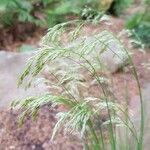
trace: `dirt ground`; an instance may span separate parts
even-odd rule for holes
[[[0,34],[1,32],[0,39],[0,50],[11,51],[18,51],[19,47],[23,44],[26,44],[34,46],[38,46],[38,43],[42,37],[46,32],[47,29],[45,29],[38,27],[33,26],[35,25],[27,24],[22,24],[20,23],[8,28],[0,28]]]
[[[82,149],[82,145],[77,140],[77,138],[63,135],[63,132],[60,132],[55,141],[52,142],[50,139],[53,127],[56,121],[55,115],[58,110],[49,110],[48,106],[44,106],[40,111],[39,115],[36,121],[33,122],[29,117],[23,127],[19,129],[17,122],[18,113],[10,110],[1,110],[0,113],[0,150],[78,150]],[[131,74],[130,65],[126,66],[123,71],[121,70],[116,73],[112,75],[114,88],[116,92],[120,98],[120,100],[123,100],[124,88],[125,84],[124,79],[126,80],[128,87],[129,95],[129,99],[135,101],[137,100],[133,98],[138,95],[138,91],[136,87],[136,82]],[[133,55],[133,60],[135,64],[142,87],[148,82],[150,82],[149,73],[150,75],[150,49],[145,52],[141,52],[139,48],[131,48],[130,44],[127,44],[130,39],[126,38],[124,40],[125,46],[129,47]],[[124,23],[124,19],[117,18],[113,17],[113,25],[107,28],[115,33],[117,33],[123,29]],[[40,33],[40,36],[37,31],[34,36],[27,39],[24,43],[38,45],[39,39],[43,35],[45,31]],[[92,32],[98,33],[102,28],[101,24],[97,27],[89,25],[84,28],[82,32],[85,32],[89,34]],[[7,48],[9,51],[11,47],[15,51],[17,47],[22,43],[18,42],[8,46]]]
[[[18,127],[18,118],[17,112],[7,111],[1,111],[0,114],[0,150],[78,150],[82,149],[82,146],[76,138],[64,135],[63,132],[60,132],[53,142],[50,140],[52,132],[53,127],[56,122],[55,115],[57,111],[58,110],[51,110],[46,106],[44,107],[43,107],[39,113],[38,117],[35,122],[29,118],[27,119],[25,123],[22,127]]]

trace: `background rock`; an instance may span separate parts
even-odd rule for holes
[[[3,108],[8,107],[11,102],[16,99],[21,99],[27,97],[27,96],[31,96],[39,94],[47,89],[46,88],[43,84],[36,86],[38,87],[33,87],[26,90],[23,88],[17,88],[17,81],[19,76],[22,72],[28,59],[32,54],[33,53],[16,53],[1,51],[0,54],[0,108]]]
[[[70,48],[75,50],[76,53],[76,50],[79,54],[83,53],[82,51],[82,47],[87,47],[85,48],[89,49],[91,48],[91,52],[87,53],[86,59],[87,58],[92,62],[94,62],[95,61],[97,56],[99,56],[99,60],[105,71],[107,70],[111,73],[115,73],[116,72],[122,67],[128,63],[128,57],[126,52],[123,46],[120,42],[120,41],[115,38],[112,34],[106,31],[104,31],[96,35],[90,36],[86,36],[78,38],[74,41],[66,46],[68,47],[66,48]],[[93,45],[94,43],[95,43],[94,47]],[[92,47],[93,46],[93,48]]]

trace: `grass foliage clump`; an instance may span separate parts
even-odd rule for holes
[[[149,41],[150,37],[150,5],[149,1],[145,1],[144,8],[144,10],[140,12],[138,12],[131,17],[129,19],[127,22],[126,27],[131,30],[133,38],[137,41],[138,46],[142,46],[144,48],[149,48],[150,46],[150,39]]]
[[[68,42],[76,39],[82,26],[86,25],[86,21],[76,20],[59,24],[49,29],[47,34],[43,38],[39,49],[34,56],[31,57],[24,71],[20,77],[18,84],[25,84],[30,87],[36,80],[36,78],[39,73],[45,70],[49,73],[51,80],[42,79],[41,81],[46,83],[51,88],[49,92],[40,96],[30,97],[24,100],[14,101],[12,106],[22,110],[22,114],[20,116],[20,122],[23,123],[26,116],[31,115],[34,119],[37,115],[39,110],[42,106],[47,104],[51,108],[55,108],[55,106],[65,106],[66,110],[62,111],[57,114],[58,120],[54,128],[52,138],[53,139],[59,130],[63,128],[64,132],[76,135],[83,143],[85,149],[98,150],[102,150],[109,149],[113,150],[120,149],[119,144],[121,140],[117,140],[116,130],[118,127],[125,128],[135,138],[137,150],[142,150],[143,124],[141,126],[141,131],[139,136],[137,134],[133,124],[126,110],[118,103],[114,93],[110,89],[108,76],[103,76],[100,72],[103,65],[101,61],[101,56],[105,51],[110,50],[109,43],[113,41],[119,43],[120,48],[124,50],[125,54],[129,57],[130,62],[133,67],[131,68],[136,79],[140,92],[140,86],[135,68],[130,55],[117,38],[111,33],[107,31],[104,31],[94,36],[94,41],[88,42],[86,38],[81,38],[80,43],[76,42],[70,46],[67,45],[62,42],[63,35],[68,31],[68,28],[76,26],[75,29],[67,34]],[[89,81],[96,82],[98,93],[97,95],[87,92],[90,86]],[[143,107],[141,107],[141,122],[143,122]],[[94,50],[97,45],[100,45],[99,50]],[[124,149],[127,150],[128,145],[124,145]],[[142,95],[141,97],[141,104],[142,102]],[[115,51],[113,51],[115,56]]]
[[[1,0],[0,3],[0,24],[2,24],[4,26],[13,26],[15,23],[20,22],[28,22],[33,23],[38,25],[40,24],[40,20],[34,15],[35,7],[33,1],[23,0],[22,1],[18,0]]]

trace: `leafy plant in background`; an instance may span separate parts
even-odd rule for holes
[[[29,22],[37,24],[39,24],[39,21],[32,13],[34,9],[32,2],[27,0],[19,1],[21,0],[1,0],[0,3],[0,14],[1,18],[0,23],[6,26],[10,26],[19,21],[22,22]]]
[[[98,4],[99,4],[98,0],[80,0],[82,1],[78,0],[74,1],[75,0],[60,0],[62,1],[57,1],[54,3],[53,4],[51,8],[49,5],[48,5],[46,9],[44,11],[47,15],[47,21],[49,26],[53,26],[54,25],[65,21],[67,15],[80,16],[80,15],[82,11],[85,7],[85,6],[89,6],[89,7],[94,9],[95,11],[98,10]]]
[[[132,31],[132,35],[135,40],[138,41],[138,45],[143,47],[148,48],[150,47],[150,2],[148,0],[146,1],[145,2],[145,7],[143,13],[142,11],[135,14],[131,17],[129,19],[127,22],[126,27]]]
[[[80,1],[80,0],[75,1],[71,0],[30,0],[21,0],[23,1],[17,0],[3,0],[1,1],[0,2],[0,14],[1,18],[0,23],[4,25],[13,25],[14,23],[21,22],[29,22],[33,23],[37,25],[46,24],[49,26],[52,26],[58,23],[64,22],[66,15],[79,15],[84,7],[87,6],[89,6],[95,9],[96,9],[98,2],[97,0],[91,1],[93,0],[84,0]]]
[[[128,6],[131,0],[21,0],[23,1],[17,0],[1,0],[0,3],[0,15],[1,17],[0,24],[3,24],[5,26],[9,25],[9,26],[14,24],[18,22],[30,22],[37,25],[41,25],[52,26],[54,25],[65,21],[67,17],[65,16],[81,16],[82,12],[82,11],[86,6],[86,8],[90,8],[96,13],[102,12],[106,12],[109,8],[113,10],[112,13],[119,15],[119,14],[122,10]]]
[[[26,116],[31,115],[34,119],[37,115],[39,110],[43,105],[50,104],[50,108],[55,108],[55,106],[65,106],[66,110],[58,113],[58,121],[54,128],[52,138],[53,139],[59,130],[63,128],[65,132],[77,135],[83,143],[85,149],[90,150],[105,150],[109,148],[113,150],[121,149],[117,146],[120,144],[120,136],[117,140],[116,133],[117,126],[122,126],[127,129],[129,133],[133,136],[135,143],[133,146],[137,148],[137,150],[142,150],[144,122],[143,109],[143,104],[139,81],[136,70],[132,61],[131,57],[126,49],[122,45],[118,39],[110,32],[104,31],[94,36],[94,41],[86,42],[86,38],[81,39],[80,43],[76,43],[72,46],[67,46],[62,43],[61,36],[68,28],[68,27],[77,25],[76,29],[68,33],[68,37],[71,37],[71,41],[75,40],[82,26],[87,23],[84,21],[77,20],[59,24],[49,29],[48,33],[43,37],[40,48],[36,53],[29,61],[19,80],[19,85],[26,83],[28,87],[31,86],[40,72],[44,70],[49,70],[49,75],[53,78],[50,82],[44,79],[41,80],[51,87],[51,91],[40,96],[30,97],[22,101],[18,100],[13,102],[12,106],[21,109],[22,113],[20,116],[21,125],[24,121]],[[109,84],[107,76],[102,76],[99,72],[103,66],[99,58],[104,51],[111,50],[116,56],[116,52],[109,48],[109,42],[114,42],[118,44],[119,48],[124,50],[124,55],[127,55],[132,66],[132,71],[137,83],[140,95],[141,103],[141,122],[140,135],[138,135],[130,118],[127,111],[122,106],[118,104],[114,94],[110,90]],[[90,79],[98,84],[99,95],[95,96],[88,93],[87,92],[90,85],[86,83]],[[127,144],[121,143],[124,150],[129,150],[129,140]],[[101,45],[98,51],[95,51],[94,46]],[[117,57],[121,57],[117,55]]]
[[[61,22],[65,20],[65,16],[68,15],[73,15],[80,16],[82,13],[82,11],[85,7],[88,8],[92,9],[94,12],[95,13],[101,12],[105,12],[110,9],[112,8],[113,9],[112,14],[119,15],[120,15],[121,12],[131,4],[132,0],[75,0],[77,1],[71,0],[63,0],[59,1],[56,1],[56,2],[50,10],[48,6],[46,10],[45,10],[48,15],[47,14],[49,24],[52,25],[54,25]]]

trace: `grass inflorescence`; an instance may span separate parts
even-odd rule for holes
[[[142,146],[144,127],[143,103],[140,85],[135,66],[129,53],[123,46],[119,40],[111,33],[107,31],[103,31],[96,35],[94,35],[94,40],[87,42],[86,37],[80,39],[80,42],[76,42],[79,31],[86,22],[77,20],[70,22],[59,24],[49,29],[47,34],[43,38],[39,49],[35,55],[29,60],[25,70],[20,77],[18,84],[20,85],[25,83],[29,86],[31,86],[37,75],[44,70],[48,70],[50,76],[54,79],[47,83],[52,88],[51,92],[40,95],[42,96],[31,97],[21,101],[14,101],[13,106],[22,110],[22,114],[20,115],[21,123],[23,123],[26,115],[30,115],[36,118],[39,108],[46,104],[50,104],[49,107],[54,108],[57,106],[65,106],[66,110],[62,111],[57,114],[58,120],[53,131],[52,138],[53,140],[59,130],[63,128],[64,132],[67,133],[78,135],[77,137],[80,138],[83,143],[85,149],[98,150],[106,150],[108,149],[115,150],[119,149],[130,150],[136,145],[136,150],[142,150]],[[104,65],[101,63],[101,55],[106,51],[112,51],[116,57],[123,59],[109,45],[112,41],[118,44],[119,48],[123,50],[123,55],[127,56],[132,67],[131,69],[136,80],[138,89],[139,89],[141,101],[141,124],[140,135],[138,135],[133,123],[129,116],[128,109],[117,102],[117,98],[115,97],[115,93],[111,92],[108,82],[107,77],[101,76],[99,72]],[[61,38],[63,33],[65,33],[68,26],[77,26],[77,28],[67,36],[71,35],[71,41],[73,40],[73,45],[67,46],[63,44]],[[92,95],[87,92],[90,85],[87,84],[87,75],[97,83],[98,95]],[[118,138],[118,128],[121,128],[121,136],[125,129],[126,132],[125,143],[122,143],[121,138]],[[130,146],[130,136],[136,144]],[[96,46],[100,46],[98,50],[94,50]]]

